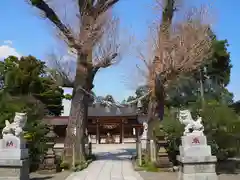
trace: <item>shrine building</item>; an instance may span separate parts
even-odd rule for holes
[[[100,103],[95,103],[97,104],[90,105],[88,109],[88,117],[87,130],[92,139],[92,143],[96,143],[98,144],[103,143],[107,143],[106,140],[109,135],[114,138],[115,142],[113,143],[120,143],[135,142],[137,137],[138,137],[142,134],[143,130],[142,122],[146,117],[146,115],[140,115],[138,110],[136,106],[130,106],[132,105],[124,106],[105,106]],[[54,126],[54,130],[58,137],[56,139],[56,143],[63,143],[66,135],[66,130],[68,122],[71,101],[67,100],[63,100],[64,111],[62,116],[45,117],[45,121],[52,124]]]

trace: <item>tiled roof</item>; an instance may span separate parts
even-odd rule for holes
[[[136,106],[132,106],[118,107],[115,106],[105,107],[104,106],[99,104],[100,103],[96,103],[88,108],[88,116],[132,116],[137,115],[137,110]],[[69,100],[63,99],[63,105],[64,109],[62,115],[60,116],[69,116],[70,112],[71,102],[71,100]],[[64,94],[71,94],[72,90],[72,88],[63,88],[64,90]]]
[[[88,116],[133,116],[137,115],[137,111],[136,107],[132,106],[121,107],[111,106],[108,107],[107,105],[106,107],[99,105],[101,104],[96,104],[94,105],[89,107],[88,110]]]
[[[136,107],[132,106],[120,107],[113,106],[107,107],[105,107],[99,104],[96,104],[92,106],[89,106],[88,111],[88,116],[132,116],[137,115],[137,111]],[[70,113],[71,101],[65,100],[64,103],[64,111],[62,115],[63,116],[69,116]]]

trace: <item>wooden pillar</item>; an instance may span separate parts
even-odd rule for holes
[[[100,144],[100,132],[99,125],[99,121],[97,118],[96,129],[96,143],[99,144]]]
[[[120,131],[120,143],[122,143],[123,145],[124,141],[124,119],[122,119],[122,121],[120,123],[120,128],[121,126]]]
[[[136,129],[136,135],[135,133],[136,143],[136,149],[137,155],[138,157],[139,149],[139,141],[140,143],[139,138],[139,127],[134,128]]]
[[[120,143],[122,143],[122,122],[121,120],[119,128],[120,127],[119,129],[120,131]]]

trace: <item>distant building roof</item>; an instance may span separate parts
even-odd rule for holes
[[[89,106],[88,111],[88,116],[133,116],[137,115],[137,107],[135,106],[127,106],[119,107],[112,105],[114,106],[105,106],[105,107],[100,103],[96,103],[91,106]],[[69,116],[70,112],[71,104],[71,100],[63,99],[62,103],[63,105],[63,112],[61,116]],[[64,92],[64,95],[68,94],[72,94],[72,88],[63,88]]]
[[[114,106],[105,106],[98,104],[94,104],[91,106],[89,106],[88,111],[88,116],[132,116],[137,115],[137,107],[135,106],[118,107]],[[64,111],[63,112],[61,116],[69,116],[70,112],[71,105],[71,101],[69,100],[63,100]]]
[[[94,105],[89,107],[88,110],[88,116],[136,116],[137,114],[137,108],[134,106],[119,107],[113,106],[105,106],[105,107],[99,104],[94,104]]]

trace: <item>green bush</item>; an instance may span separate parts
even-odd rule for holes
[[[88,160],[95,161],[97,159],[96,155],[92,154],[90,155],[88,155],[86,159],[87,159],[88,162]]]
[[[175,116],[168,111],[166,111],[164,118],[163,122],[162,120],[162,125],[166,140],[167,140],[167,145],[166,149],[168,153],[170,161],[175,165],[177,165],[177,162],[176,157],[179,153],[179,146],[181,143],[181,137],[183,133],[184,129],[184,126],[177,120]]]
[[[217,156],[218,160],[224,160],[230,157],[234,157],[235,156],[239,153],[240,131],[240,121],[238,116],[234,111],[234,110],[225,105],[212,101],[205,104],[203,111],[199,113],[202,117],[205,129],[205,134],[207,135],[208,143],[212,148],[212,153]]]
[[[93,154],[89,156],[88,155],[85,162],[76,161],[75,163],[75,167],[72,167],[72,171],[80,171],[88,167],[88,166],[92,161],[96,160],[96,156]],[[71,165],[67,162],[62,161],[60,164],[60,168],[65,170],[69,170],[71,167]]]
[[[27,140],[27,145],[29,152],[30,168],[31,166],[30,171],[34,171],[38,169],[39,167],[39,165],[42,161],[44,157],[47,147],[46,143],[48,140],[45,136],[45,135],[48,131],[48,129],[45,125],[40,122],[36,122],[34,123],[28,123],[26,127],[26,133],[25,137]]]
[[[142,165],[138,168],[141,168],[138,170],[143,170],[149,172],[158,172],[159,170],[159,169],[156,165],[155,163],[149,161],[147,153],[147,151],[143,151],[142,154]]]
[[[70,168],[70,164],[67,162],[63,162],[65,161],[61,162],[60,167],[62,168],[60,169],[69,170]]]

